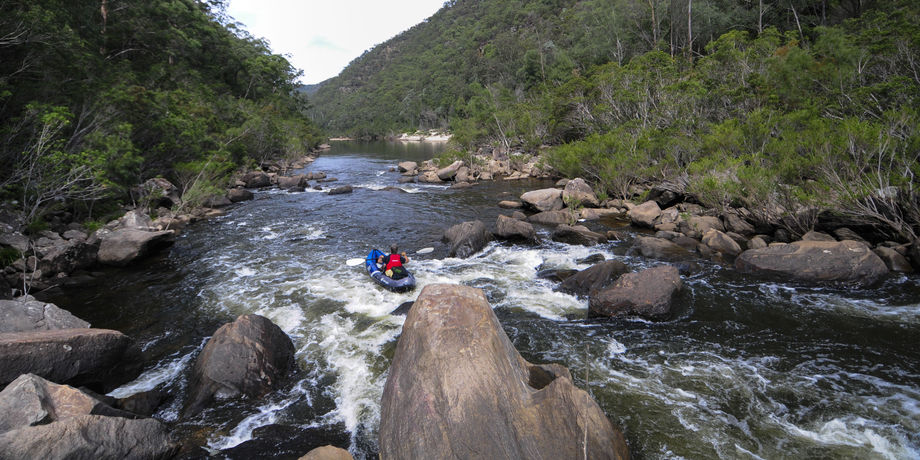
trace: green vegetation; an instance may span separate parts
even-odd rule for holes
[[[553,146],[543,159],[567,177],[584,176],[599,192],[615,198],[634,198],[635,185],[657,180],[682,180],[700,201],[711,207],[747,206],[757,217],[800,233],[812,227],[819,212],[830,211],[880,224],[898,238],[912,240],[920,233],[920,132],[920,5],[911,0],[757,2],[729,0],[683,2],[658,0],[558,0],[474,1],[454,0],[426,22],[362,55],[337,77],[324,83],[316,94],[314,116],[330,130],[360,136],[419,129],[450,127],[457,146],[470,151],[482,143],[534,153],[541,144]]]
[[[0,1],[0,197],[19,201],[26,221],[33,221],[52,210],[68,210],[77,218],[91,217],[93,209],[106,207],[105,201],[129,200],[128,189],[151,177],[162,176],[177,184],[192,197],[219,190],[230,171],[242,165],[254,165],[279,156],[303,154],[322,140],[317,127],[305,116],[310,106],[294,85],[298,75],[283,57],[271,54],[266,44],[232,25],[224,13],[224,0],[102,0],[98,2],[75,2],[55,0]]]

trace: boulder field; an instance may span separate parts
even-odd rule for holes
[[[574,385],[569,370],[557,364],[537,365],[525,361],[509,341],[482,290],[458,285],[434,284],[425,287],[406,318],[384,390],[379,435],[380,459],[479,458],[483,459],[506,458],[550,459],[574,458],[615,459],[630,458],[622,432],[614,427],[590,395]]]

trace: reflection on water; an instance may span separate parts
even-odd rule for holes
[[[625,255],[629,240],[589,248],[548,242],[536,248],[492,244],[470,259],[447,258],[439,237],[447,226],[477,218],[490,225],[501,211],[495,203],[551,182],[494,182],[457,192],[440,185],[398,184],[406,193],[390,190],[400,176],[389,170],[400,160],[422,161],[439,153],[431,144],[338,143],[309,167],[358,187],[353,194],[332,196],[317,192],[258,191],[255,200],[232,207],[225,216],[198,224],[180,238],[171,252],[138,268],[107,273],[105,284],[51,299],[100,327],[120,329],[138,339],[151,363],[140,379],[116,391],[121,396],[160,386],[172,395],[157,416],[171,423],[179,436],[220,450],[251,440],[255,429],[269,424],[345,431],[357,458],[375,458],[380,398],[393,348],[405,318],[388,313],[420,292],[393,294],[371,283],[361,267],[346,267],[343,262],[396,242],[407,252],[434,245],[435,253],[414,257],[410,264],[421,288],[430,283],[461,283],[483,289],[516,347],[531,362],[557,362],[570,368],[577,384],[589,390],[614,422],[624,428],[634,453],[647,458],[918,458],[920,420],[920,354],[916,346],[920,324],[920,283],[916,277],[893,277],[878,288],[867,291],[805,287],[778,283],[764,284],[708,262],[685,279],[675,316],[662,324],[631,318],[605,320],[586,318],[586,302],[554,291],[555,283],[535,278],[537,267],[588,268],[575,261],[596,253],[621,260],[635,270],[656,262]],[[220,402],[192,420],[178,420],[190,365],[206,339],[221,324],[245,312],[268,316],[294,339],[300,371],[286,390],[260,400]]]

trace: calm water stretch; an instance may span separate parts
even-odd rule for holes
[[[409,265],[421,287],[433,283],[459,283],[483,289],[516,347],[530,362],[567,365],[580,387],[589,390],[614,423],[622,427],[637,458],[742,459],[805,458],[920,459],[920,278],[894,275],[873,290],[804,287],[793,283],[762,282],[708,262],[685,279],[675,316],[660,324],[635,318],[608,320],[586,318],[587,302],[553,291],[555,283],[535,278],[538,267],[588,268],[576,260],[598,253],[621,260],[635,270],[657,262],[625,255],[637,230],[624,226],[625,240],[589,248],[547,242],[536,248],[492,244],[471,259],[447,259],[440,232],[454,224],[477,218],[491,225],[500,212],[495,203],[550,184],[543,182],[495,182],[457,191],[434,185],[398,185],[404,192],[381,189],[397,185],[398,174],[388,170],[401,160],[423,161],[437,154],[437,146],[338,143],[306,170],[324,171],[339,182],[359,187],[350,195],[329,196],[320,192],[290,193],[274,190],[256,192],[256,200],[232,206],[225,216],[197,224],[183,234],[169,253],[131,270],[111,271],[97,286],[61,293],[50,299],[98,327],[119,329],[139,340],[150,363],[142,377],[112,393],[120,397],[159,386],[172,395],[156,415],[172,424],[178,436],[230,458],[294,458],[306,452],[297,450],[298,437],[323,436],[347,441],[355,458],[376,458],[379,405],[388,368],[404,318],[388,313],[419,293],[392,294],[375,285],[360,267],[346,267],[344,261],[396,242],[409,253],[432,245],[436,252],[413,258]],[[191,420],[178,420],[191,362],[216,327],[246,312],[268,316],[294,339],[300,371],[289,387],[262,400],[221,401]]]

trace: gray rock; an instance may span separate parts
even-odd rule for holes
[[[440,180],[445,181],[454,179],[454,178],[459,170],[463,165],[463,161],[457,160],[450,165],[437,171],[437,175]]]
[[[687,249],[671,241],[663,239],[650,237],[637,237],[631,250],[645,257],[654,259],[676,261],[686,260],[694,257]],[[695,246],[697,242],[693,240]]]
[[[181,194],[179,188],[164,178],[150,178],[131,193],[135,194],[137,201],[144,204],[145,208],[154,209],[160,207],[171,208],[181,203]]]
[[[450,245],[448,256],[453,257],[466,258],[483,249],[487,243],[492,240],[492,235],[481,221],[471,221],[455,225],[446,231],[442,239]]]
[[[591,267],[566,278],[557,290],[582,297],[591,296],[612,284],[622,275],[629,270],[622,262],[611,260],[598,263]]]
[[[299,458],[298,460],[353,460],[353,456],[346,450],[335,446],[328,445],[316,448],[312,450],[305,455]]]
[[[504,240],[517,241],[521,241],[532,244],[538,244],[540,241],[532,225],[529,223],[514,219],[503,215],[499,215],[496,221],[496,230],[494,234],[496,238]]]
[[[766,242],[759,236],[755,236],[748,242],[747,249],[760,249],[764,248],[768,246]]]
[[[29,248],[29,238],[17,232],[12,233],[4,233],[0,234],[0,246],[8,246],[13,248],[22,253],[26,253]]]
[[[581,178],[577,178],[570,181],[566,184],[562,195],[564,203],[575,203],[589,207],[597,207],[600,205],[599,201],[592,188]]]
[[[815,282],[829,282],[833,281],[854,282],[865,286],[875,283],[888,273],[888,269],[883,261],[864,244],[850,240],[841,242],[831,241],[799,241],[787,244],[775,244],[766,248],[746,250],[736,260],[735,265],[738,270],[745,273],[785,276],[804,281]]]
[[[734,257],[741,253],[742,249],[740,245],[726,234],[720,231],[714,229],[710,229],[703,235],[702,242],[708,246],[713,250],[722,254]]]
[[[851,240],[861,242],[868,246],[872,246],[863,238],[852,230],[846,227],[842,227],[833,231],[834,236],[841,241],[847,240]]]
[[[238,317],[234,322],[222,325],[208,341],[195,363],[189,388],[189,400],[183,412],[185,416],[194,415],[210,403],[213,398],[260,397],[277,388],[294,366],[294,347],[290,338],[277,326],[265,317],[250,314]]]
[[[649,191],[648,199],[654,201],[662,208],[667,208],[683,201],[685,195],[684,191],[685,187],[681,184],[672,182],[665,182],[654,185]]]
[[[723,223],[725,230],[737,233],[741,235],[747,236],[754,235],[755,229],[753,225],[745,220],[735,212],[725,212],[722,216]]]
[[[416,171],[418,168],[418,163],[413,161],[406,161],[398,163],[398,171],[402,173]]]
[[[419,174],[418,178],[418,182],[423,183],[439,183],[443,182],[438,176],[437,171],[426,171]]]
[[[7,386],[0,394],[0,433],[26,427],[45,424],[80,415],[100,415],[130,418],[138,418],[135,414],[116,409],[88,394],[70,386],[55,384],[33,374],[23,374]]]
[[[0,443],[3,447],[0,459],[63,459],[84,460],[125,458],[136,459],[169,459],[178,451],[178,445],[172,441],[164,424],[154,419],[132,419],[94,415],[79,415],[49,424],[23,428],[0,434]]]
[[[649,200],[631,209],[627,213],[627,215],[631,220],[634,225],[643,227],[652,228],[661,214],[661,210],[658,204],[654,201]]]
[[[498,202],[498,207],[505,209],[518,209],[522,207],[523,205],[522,203],[518,201],[505,200]]]
[[[208,197],[201,205],[207,208],[219,208],[229,206],[234,203],[225,195],[215,195]]]
[[[229,190],[227,194],[230,201],[234,203],[251,200],[254,198],[254,194],[250,191],[244,188],[234,188]]]
[[[175,236],[172,231],[157,231],[153,232],[123,229],[115,231],[104,236],[101,241],[98,252],[98,261],[104,265],[125,266],[158,250],[173,244]]]
[[[285,190],[297,187],[302,188],[309,184],[307,178],[306,180],[307,175],[299,174],[301,175],[289,176],[279,176],[277,179],[277,183],[278,187]]]
[[[611,423],[590,395],[574,386],[569,370],[557,364],[535,365],[523,359],[514,348],[481,290],[465,286],[434,284],[425,287],[407,316],[388,375],[382,399],[379,435],[380,457],[393,459],[462,458],[496,459],[500,458],[567,459],[587,457],[592,459],[629,458],[628,449],[623,436]]]
[[[23,374],[31,373],[52,381],[71,385],[96,387],[108,391],[135,378],[140,372],[142,364],[139,353],[132,339],[117,331],[101,329],[74,329],[0,333],[0,385],[5,385]]]
[[[245,188],[256,188],[267,187],[271,185],[271,179],[268,174],[262,171],[253,171],[244,175],[241,180],[245,183]]]
[[[880,246],[874,249],[875,254],[879,256],[891,272],[908,273],[914,271],[906,258],[894,249]]]
[[[348,194],[353,192],[353,187],[349,185],[345,185],[347,186],[343,186],[337,187],[332,189],[327,192],[329,195],[333,195]]]
[[[820,232],[814,231],[809,231],[803,235],[801,239],[804,241],[828,241],[832,242],[837,241],[834,237],[828,234]]]
[[[604,316],[614,316],[624,314],[636,314],[651,319],[661,319],[667,317],[670,313],[674,296],[680,289],[682,284],[679,272],[676,267],[668,265],[662,265],[635,273],[624,274],[618,278],[614,285],[592,296],[589,303],[591,313]]]
[[[529,222],[542,225],[553,226],[564,224],[574,223],[577,220],[570,210],[566,209],[561,209],[563,210],[549,211],[542,212],[526,217]]]
[[[555,188],[550,188],[531,191],[525,193],[520,196],[521,200],[525,205],[534,209],[540,212],[563,210],[564,204],[562,197],[563,191]]]
[[[89,328],[91,324],[74,316],[70,313],[50,303],[41,302],[28,295],[12,300],[0,300],[0,333],[7,332],[19,332],[75,328]]]
[[[572,226],[563,224],[556,227],[552,235],[552,240],[568,244],[589,246],[606,242],[607,240],[605,235],[599,233],[593,232],[586,227],[581,225],[576,225]]]

